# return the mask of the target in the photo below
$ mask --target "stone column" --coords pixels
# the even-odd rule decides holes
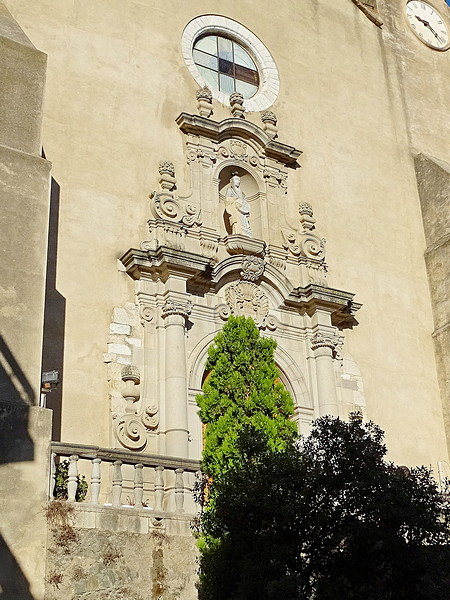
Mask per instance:
[[[185,322],[191,311],[192,303],[168,300],[163,307],[162,316],[165,320],[165,411],[166,433],[166,451],[169,456],[188,457],[188,410],[185,335]]]
[[[333,357],[333,351],[336,345],[336,341],[331,334],[317,331],[311,340],[311,347],[315,355],[317,386],[319,409],[319,415],[322,416],[326,415],[339,416],[338,405]]]

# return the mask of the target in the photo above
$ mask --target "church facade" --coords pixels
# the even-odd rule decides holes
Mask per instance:
[[[356,409],[385,429],[389,458],[403,465],[430,465],[440,483],[449,474],[449,338],[450,44],[450,10],[443,0],[303,0],[299,3],[135,0],[99,2],[48,1],[4,0],[0,13],[4,76],[0,184],[4,195],[2,283],[2,363],[1,400],[8,432],[4,445],[4,510],[12,513],[1,534],[10,575],[0,584],[28,598],[88,597],[93,592],[133,598],[192,598],[195,594],[194,546],[188,524],[194,509],[190,495],[202,450],[202,430],[195,401],[204,380],[208,346],[231,314],[252,316],[263,334],[277,340],[275,356],[282,382],[293,397],[299,432],[306,436],[315,417],[328,414],[345,418]],[[89,489],[84,503],[74,503],[73,525],[79,541],[62,550],[48,532],[44,514],[31,510],[53,494],[57,464],[69,460],[69,501],[76,498],[80,477],[86,476]],[[147,580],[139,568],[125,577],[120,561],[132,562],[137,547],[153,566]],[[95,551],[110,557],[108,582],[94,567]],[[23,513],[34,513],[32,535],[23,526]],[[115,555],[106,542],[114,535],[121,552]],[[50,377],[57,370],[54,382],[41,387],[41,372]]]

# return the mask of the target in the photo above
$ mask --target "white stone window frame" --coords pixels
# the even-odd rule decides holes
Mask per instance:
[[[197,69],[193,59],[193,50],[195,42],[201,37],[208,34],[219,35],[230,38],[240,44],[254,58],[259,74],[259,89],[253,97],[244,100],[244,104],[248,112],[258,112],[268,109],[275,101],[279,92],[279,77],[276,65],[270,53],[261,41],[250,31],[242,25],[232,19],[217,15],[203,15],[190,21],[183,31],[182,38],[182,53],[189,70],[197,83],[202,87],[207,85],[215,99],[224,105],[229,105],[229,95],[217,89],[212,89]]]

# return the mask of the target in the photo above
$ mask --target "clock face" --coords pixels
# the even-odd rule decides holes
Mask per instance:
[[[406,16],[410,26],[417,37],[424,43],[433,48],[441,50],[446,49],[449,42],[449,37],[448,28],[444,20],[434,7],[427,3],[417,0],[409,0],[406,5]]]

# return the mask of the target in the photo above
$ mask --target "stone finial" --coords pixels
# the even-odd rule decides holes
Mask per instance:
[[[299,204],[300,223],[305,231],[311,231],[315,229],[315,225],[316,219],[314,219],[312,206],[308,203],[304,202],[304,203]]]
[[[268,137],[274,138],[278,137],[277,118],[275,114],[271,111],[264,111],[261,115],[261,119],[264,125],[264,131],[270,136]]]
[[[137,367],[133,365],[126,365],[122,368],[121,373],[121,377],[122,381],[131,381],[135,382],[136,385],[140,383],[140,373],[138,367]]]
[[[200,115],[201,116],[208,118],[213,114],[212,103],[212,94],[210,90],[207,86],[205,86],[197,90],[196,94],[197,102],[198,100],[197,108]]]
[[[175,187],[176,181],[175,175],[175,171],[173,163],[169,161],[164,160],[159,162],[159,171],[160,177],[159,182],[162,190],[172,191]]]
[[[234,92],[229,96],[229,101],[233,117],[240,118],[245,118],[244,115],[245,110],[244,103],[244,99],[243,95],[239,92]]]
[[[134,413],[134,403],[138,401],[140,397],[140,374],[138,368],[133,365],[126,365],[122,368],[121,375],[122,383],[120,387],[120,391],[126,402],[125,413]]]

